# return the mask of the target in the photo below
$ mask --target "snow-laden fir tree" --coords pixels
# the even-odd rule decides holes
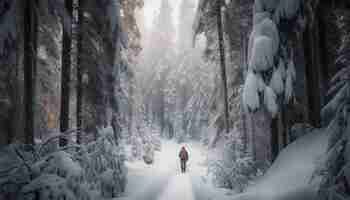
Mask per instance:
[[[248,68],[243,93],[243,102],[246,111],[255,112],[259,109],[264,108],[269,112],[272,119],[280,118],[281,113],[289,103],[293,102],[294,93],[293,89],[296,79],[296,75],[293,52],[294,48],[288,44],[288,34],[294,31],[298,17],[300,17],[302,12],[302,2],[298,0],[256,0],[254,5],[253,28],[249,38],[248,51]],[[276,152],[272,150],[272,158],[276,157]],[[272,149],[275,149],[276,144],[271,144]],[[272,123],[276,123],[274,119]]]
[[[48,147],[54,144],[54,141],[59,137],[53,137],[46,140],[41,144],[32,147],[28,145],[12,144],[0,150],[0,164],[1,168],[0,173],[0,197],[4,198],[29,200],[34,199],[43,200],[48,199],[57,200],[62,199],[75,200],[109,199],[120,196],[124,189],[126,182],[126,170],[124,164],[124,153],[122,148],[117,145],[112,128],[108,128],[99,130],[100,137],[95,141],[81,146],[70,146],[52,151]]]
[[[350,142],[349,138],[350,134],[350,84],[349,80],[350,76],[350,18],[349,12],[338,10],[337,15],[337,22],[341,32],[342,37],[341,39],[342,43],[338,51],[338,57],[336,60],[336,64],[339,70],[331,80],[331,87],[328,93],[332,97],[328,104],[322,109],[322,117],[326,120],[331,120],[326,130],[327,132],[331,133],[329,142],[326,162],[321,167],[320,173],[323,175],[323,181],[319,191],[319,198],[324,200],[345,199],[350,198],[350,160],[349,156]]]
[[[95,110],[94,115],[97,119],[93,125],[98,136],[95,141],[89,142],[84,141],[83,145],[72,144],[76,135],[58,134],[47,139],[37,140],[37,145],[33,144],[36,135],[27,132],[23,133],[29,138],[26,145],[14,144],[1,149],[0,199],[6,198],[13,199],[79,199],[83,200],[113,198],[118,196],[123,192],[125,184],[125,172],[123,150],[119,142],[119,137],[111,127],[101,128],[108,125],[108,118],[112,109],[116,114],[114,84],[117,66],[115,63],[117,50],[123,42],[119,20],[119,5],[117,0],[108,1],[88,1],[84,6],[86,23],[84,27],[84,42],[85,51],[82,55],[86,65],[85,75],[90,79],[86,81],[89,92],[93,91],[95,97],[88,92],[86,98],[91,100]],[[40,0],[35,3],[27,1],[11,1],[1,2],[0,7],[6,9],[13,8],[9,2],[28,3],[33,9],[26,8],[25,12],[33,17],[31,11],[41,18],[39,23],[32,27],[33,19],[26,27],[38,28],[41,34],[50,33],[50,37],[43,39],[38,43],[32,38],[26,38],[24,42],[28,48],[33,51],[31,61],[38,59],[43,69],[48,69],[48,59],[58,52],[56,39],[61,35],[56,25],[62,22],[61,26],[70,27],[71,19],[66,15],[62,1],[50,0]],[[64,137],[70,142],[66,147],[57,149],[57,141],[59,137]],[[17,6],[16,10],[21,16],[26,17],[23,13],[22,6]],[[36,46],[40,45],[40,55],[36,59]],[[1,28],[1,34],[6,31],[8,30]],[[100,12],[108,14],[101,17]],[[56,20],[57,16],[61,16],[60,20]],[[15,24],[10,26],[21,27]],[[94,93],[97,87],[99,92]],[[86,138],[86,133],[81,134]],[[34,98],[34,95],[26,98]],[[7,32],[8,37],[12,35]],[[14,122],[20,123],[18,119]],[[35,106],[30,104],[27,106]]]

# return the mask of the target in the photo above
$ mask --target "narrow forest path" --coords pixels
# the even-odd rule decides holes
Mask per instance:
[[[117,199],[120,200],[225,200],[230,198],[226,195],[227,191],[215,188],[210,181],[206,178],[207,170],[207,166],[205,165],[206,157],[206,150],[196,143],[178,144],[173,141],[168,141],[164,140],[162,143],[162,149],[160,152],[156,152],[155,163],[152,165],[147,165],[140,161],[132,162],[127,162],[128,172],[128,183],[124,197]],[[180,173],[180,167],[178,161],[178,152],[183,145],[185,145],[189,152],[190,159],[188,163],[188,171],[185,175]]]

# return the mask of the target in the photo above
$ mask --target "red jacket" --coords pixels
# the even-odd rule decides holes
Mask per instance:
[[[188,161],[189,157],[188,159],[189,156],[188,153],[185,148],[182,148],[179,154],[179,157],[181,160]]]

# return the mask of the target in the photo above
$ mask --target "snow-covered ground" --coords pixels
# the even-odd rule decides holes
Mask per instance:
[[[231,199],[228,191],[215,188],[207,177],[206,157],[207,153],[206,150],[196,143],[177,144],[176,142],[163,140],[162,143],[162,151],[156,153],[154,165],[146,165],[141,161],[127,162],[128,172],[128,183],[124,197],[117,199],[120,200],[222,200]],[[178,154],[182,145],[186,147],[189,153],[188,169],[188,173],[184,174],[180,173]]]
[[[322,163],[327,147],[329,136],[325,131],[315,130],[294,142],[284,149],[271,167],[264,176],[257,180],[256,184],[248,188],[246,192],[241,194],[233,195],[226,190],[215,188],[211,182],[207,175],[206,158],[207,154],[206,150],[196,143],[192,143],[184,144],[189,152],[190,159],[188,164],[189,172],[185,174],[180,173],[178,158],[178,152],[183,144],[178,144],[172,141],[162,141],[162,151],[156,153],[156,157],[154,165],[147,165],[140,161],[127,163],[128,169],[128,182],[125,197],[117,200],[224,200],[228,199],[235,200],[316,200],[317,189],[320,182],[319,177],[313,177],[316,168]]]
[[[315,171],[319,165],[323,162],[328,145],[329,135],[326,131],[314,130],[314,131],[297,140],[282,151],[275,162],[263,177],[252,187],[248,188],[247,192],[236,196],[233,200],[317,200],[317,190],[320,183],[320,177],[313,177]]]

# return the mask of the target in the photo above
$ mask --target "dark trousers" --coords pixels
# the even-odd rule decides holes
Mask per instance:
[[[181,172],[184,173],[186,172],[186,162],[188,161],[184,160],[181,159],[180,163],[181,161]]]

